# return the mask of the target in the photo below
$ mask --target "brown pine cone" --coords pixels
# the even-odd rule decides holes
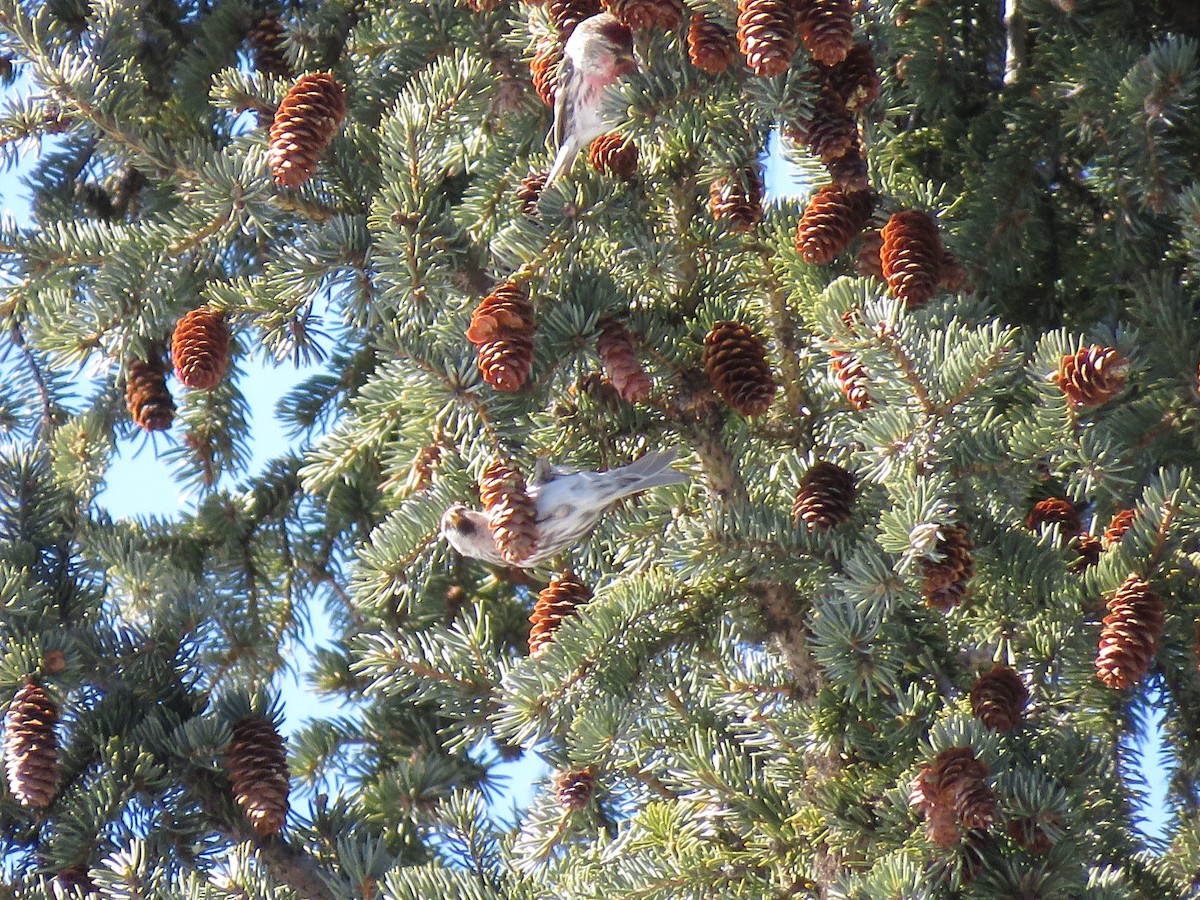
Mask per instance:
[[[540,657],[552,640],[554,633],[565,619],[577,614],[577,607],[590,601],[593,595],[590,589],[572,572],[565,571],[540,592],[530,617],[531,627],[528,639],[530,655],[535,658]]]
[[[564,56],[563,42],[554,40],[546,39],[539,43],[530,63],[530,69],[534,88],[537,95],[546,106],[553,108],[557,89],[559,69]]]
[[[1005,666],[998,665],[990,671],[978,677],[970,691],[970,701],[973,714],[989,729],[999,732],[1007,732],[1016,729],[1020,723],[1025,706],[1028,701],[1028,692],[1023,682],[1014,670]]]
[[[559,772],[555,779],[555,792],[559,803],[565,810],[578,811],[587,807],[590,803],[595,790],[595,773],[592,767],[581,770]]]
[[[1082,408],[1096,407],[1121,393],[1124,389],[1130,365],[1117,349],[1092,345],[1061,358],[1059,370],[1051,378],[1074,406]]]
[[[974,575],[973,543],[964,529],[957,526],[946,526],[941,529],[941,535],[934,548],[941,557],[940,562],[928,559],[921,560],[924,573],[922,595],[926,604],[946,612],[960,604]]]
[[[1081,533],[1082,523],[1078,510],[1070,500],[1063,498],[1051,497],[1037,502],[1027,516],[1026,524],[1028,528],[1035,529],[1043,525],[1057,524],[1061,535],[1066,539]]]
[[[602,0],[603,7],[618,20],[632,29],[640,30],[658,27],[667,30],[673,30],[682,23],[685,6],[683,0]]]
[[[1137,510],[1132,508],[1118,511],[1103,532],[1103,545],[1106,550],[1119,544],[1124,535],[1129,529],[1138,516]]]
[[[796,16],[793,3],[788,0],[738,0],[739,11],[737,33],[739,48],[752,72],[759,77],[768,77],[782,74],[790,68],[791,61],[796,49]]]
[[[1123,689],[1139,683],[1149,671],[1165,626],[1164,605],[1142,578],[1131,574],[1107,601],[1109,613],[1104,617],[1095,666],[1098,678],[1110,688]]]
[[[188,312],[177,322],[172,336],[171,349],[175,375],[184,386],[195,389],[208,390],[214,388],[220,381],[229,363],[230,335],[223,312],[207,305]]]
[[[699,13],[694,13],[691,17],[687,39],[689,58],[694,66],[711,75],[716,75],[726,71],[733,62],[737,51],[737,45],[734,37],[719,24]]]
[[[751,230],[763,218],[762,194],[764,189],[756,169],[746,169],[730,177],[717,179],[710,187],[710,208],[715,219],[724,222],[731,231],[740,232]]]
[[[235,800],[257,833],[264,836],[278,833],[283,826],[289,807],[289,778],[284,741],[271,720],[255,715],[239,718],[232,726],[232,737],[225,754],[225,766],[229,775]]]
[[[174,417],[175,406],[170,393],[166,386],[166,367],[159,359],[153,359],[146,361],[130,360],[126,380],[126,404],[134,423],[146,431],[159,431],[169,429]]]
[[[601,12],[600,0],[548,0],[547,9],[550,19],[558,33],[564,43],[580,22]]]
[[[857,141],[838,158],[824,160],[825,168],[833,183],[844,191],[849,192],[867,191],[870,186],[868,164],[862,151],[861,142]]]
[[[510,563],[517,564],[532,555],[537,548],[537,513],[535,501],[528,496],[524,479],[519,472],[498,458],[484,471],[480,484],[480,498],[488,519],[488,527],[501,555]]]
[[[777,388],[763,345],[750,328],[741,323],[724,321],[715,324],[705,338],[704,365],[706,373],[715,390],[733,409],[746,416],[756,416],[765,413],[770,406]]]
[[[922,813],[926,821],[926,834],[929,841],[939,847],[950,848],[958,844],[961,838],[961,832],[951,803],[947,802],[933,778],[932,766],[926,764],[921,767],[917,776],[910,785],[909,805]]]
[[[816,156],[828,164],[843,157],[860,144],[858,124],[841,99],[829,89],[822,89],[808,118],[794,121],[784,126],[783,133],[788,139],[806,146]]]
[[[268,156],[275,182],[284,187],[297,187],[307,182],[316,171],[318,163],[346,115],[343,87],[327,71],[302,75],[288,92],[277,110],[271,127]]]
[[[844,351],[832,351],[831,356],[831,372],[840,389],[854,410],[863,411],[871,407],[871,400],[868,389],[870,379],[860,360],[852,354]]]
[[[987,828],[994,820],[997,812],[995,796],[985,781],[988,774],[987,766],[975,757],[973,750],[967,747],[953,747],[938,754],[932,767],[932,777],[936,780],[938,792],[943,800],[950,804],[960,825],[966,829]]]
[[[873,277],[884,280],[880,255],[883,240],[880,232],[872,228],[863,232],[861,244],[854,263],[855,271],[862,276]]]
[[[609,133],[596,138],[589,147],[588,158],[593,169],[600,173],[614,176],[628,181],[632,179],[636,171],[639,155],[638,147],[633,141],[615,133]]]
[[[818,190],[809,201],[798,223],[796,234],[796,249],[807,262],[823,266],[846,249],[863,228],[874,207],[874,197],[867,191],[848,193],[833,185],[826,185]]]
[[[940,270],[939,288],[951,293],[969,292],[972,288],[968,277],[956,256],[947,248],[943,248],[943,253]]]
[[[510,392],[518,390],[523,386],[531,371],[533,362],[534,309],[525,288],[509,280],[497,286],[480,304],[474,313],[465,337],[478,348],[478,367],[485,381],[497,389]]]
[[[60,778],[60,761],[58,740],[55,728],[58,717],[57,709],[44,688],[32,680],[27,680],[14,697],[5,715],[3,749],[5,768],[9,790],[21,805],[34,808],[44,808],[50,805],[57,791]]]
[[[856,495],[856,479],[852,473],[835,464],[822,461],[811,466],[803,477],[794,502],[792,513],[795,520],[804,522],[809,529],[825,529],[844,523],[850,519]]]
[[[940,276],[943,250],[936,222],[926,213],[915,210],[906,210],[892,215],[881,232],[882,244],[880,253],[881,269],[892,293],[910,309],[926,304],[936,291]]]
[[[547,168],[526,174],[515,191],[515,196],[520,203],[522,213],[531,217],[536,215],[541,192],[544,188],[549,173]]]
[[[1078,559],[1072,567],[1072,571],[1081,571],[1099,562],[1102,549],[1101,540],[1085,532],[1081,532],[1068,543],[1078,553]]]
[[[844,61],[853,45],[853,28],[851,0],[798,0],[796,17],[798,30],[801,40],[817,62],[827,66],[834,66]]]
[[[291,78],[291,69],[283,49],[285,35],[284,28],[275,14],[268,14],[261,17],[249,32],[247,38],[253,59],[255,68],[259,73],[284,79]]]
[[[596,348],[606,374],[622,398],[629,403],[644,402],[650,395],[653,385],[638,359],[631,335],[624,325],[614,320],[608,320],[601,323],[601,334],[598,338]]]
[[[859,42],[852,47],[841,62],[833,66],[823,67],[822,75],[825,82],[841,99],[847,109],[854,113],[859,113],[871,105],[879,97],[881,80],[871,48],[869,44]]]
[[[1029,817],[1021,817],[1010,821],[1006,826],[1005,831],[1017,844],[1038,855],[1044,855],[1052,848],[1054,843],[1046,829],[1037,818]],[[1041,816],[1046,825],[1050,825],[1056,828],[1062,828],[1062,820],[1056,815],[1052,813],[1046,813]]]

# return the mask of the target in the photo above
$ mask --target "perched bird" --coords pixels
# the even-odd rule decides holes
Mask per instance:
[[[602,117],[600,108],[605,92],[620,77],[637,70],[637,63],[634,55],[631,29],[606,12],[589,17],[577,26],[566,42],[556,92],[552,135],[557,154],[546,180],[546,185],[551,184],[568,171],[581,150],[617,124]]]
[[[648,453],[632,464],[601,472],[573,472],[555,468],[530,482],[527,492],[535,504],[537,536],[535,553],[517,563],[521,568],[531,568],[551,558],[565,549],[579,545],[590,533],[606,510],[619,499],[659,486],[686,483],[689,476],[669,469],[676,456],[673,450]],[[446,511],[441,520],[441,534],[462,555],[497,565],[509,565],[498,549],[490,531],[487,514],[456,504]]]

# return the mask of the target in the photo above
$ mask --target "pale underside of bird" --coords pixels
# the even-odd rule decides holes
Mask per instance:
[[[573,472],[557,468],[530,482],[527,492],[535,504],[537,539],[535,553],[515,564],[523,568],[535,567],[565,550],[579,546],[588,536],[606,510],[619,500],[654,487],[686,483],[690,477],[669,467],[676,457],[674,450],[651,452],[631,464],[606,471]],[[460,554],[496,565],[511,565],[498,550],[488,526],[486,513],[457,504],[446,511],[441,520],[441,533]]]

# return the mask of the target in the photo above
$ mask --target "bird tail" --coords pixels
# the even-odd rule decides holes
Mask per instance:
[[[658,486],[681,484],[690,481],[690,476],[673,470],[669,467],[677,455],[674,449],[650,452],[632,463],[612,471],[609,475],[617,475],[620,483],[623,487],[620,496],[636,493]]]
[[[558,148],[556,156],[546,178],[545,185],[548,187],[569,171],[579,152],[579,143],[569,138]]]

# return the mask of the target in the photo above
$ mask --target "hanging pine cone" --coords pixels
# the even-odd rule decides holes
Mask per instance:
[[[935,294],[939,279],[943,250],[936,222],[926,213],[916,210],[906,210],[892,215],[881,232],[882,242],[880,256],[882,271],[892,293],[910,309],[923,305]]]
[[[289,779],[284,742],[271,720],[255,715],[239,718],[232,726],[232,737],[225,754],[225,766],[229,775],[235,800],[256,832],[262,835],[277,834],[283,826],[289,807]]]
[[[253,57],[255,69],[261,74],[285,79],[291,78],[291,69],[283,49],[285,35],[284,28],[275,14],[268,14],[261,17],[246,36]]]
[[[884,280],[880,256],[883,240],[880,231],[869,229],[862,233],[862,240],[854,264],[855,271],[860,275]]]
[[[675,29],[681,24],[685,8],[683,0],[602,0],[603,7],[618,20],[632,29],[638,30],[656,28],[667,30]]]
[[[737,45],[733,36],[719,24],[699,13],[694,13],[691,17],[687,39],[689,58],[694,66],[711,75],[716,75],[726,71],[733,62],[737,51]]]
[[[544,104],[549,107],[554,106],[558,80],[559,69],[564,56],[563,42],[544,38],[539,44],[530,62],[530,69],[535,92]]]
[[[590,803],[595,790],[595,773],[593,768],[589,767],[582,770],[566,771],[560,772],[555,779],[555,792],[559,803],[565,810],[578,811],[587,807]]]
[[[853,44],[853,29],[851,0],[798,0],[796,17],[797,27],[801,40],[817,62],[827,66],[834,66],[844,61]]]
[[[1038,855],[1044,855],[1052,848],[1055,842],[1051,837],[1046,827],[1047,825],[1057,830],[1063,826],[1061,818],[1052,813],[1043,813],[1039,818],[1023,817],[1011,820],[1006,826],[1005,831],[1017,844]]]
[[[947,526],[940,529],[942,535],[937,541],[935,549],[941,559],[937,561],[926,559],[922,560],[924,576],[921,594],[926,604],[946,612],[961,603],[974,572],[973,543],[965,530],[957,526]]]
[[[157,358],[146,361],[130,360],[126,380],[126,403],[134,423],[146,431],[159,431],[169,429],[174,417],[175,406],[170,393],[166,386],[166,367]]]
[[[852,354],[844,351],[834,351],[830,354],[832,375],[846,399],[855,410],[864,411],[872,405],[868,389],[870,379],[860,360]]]
[[[956,256],[948,248],[943,248],[943,254],[940,269],[940,274],[938,287],[942,290],[952,293],[968,292],[971,288],[968,277]]]
[[[1066,498],[1050,497],[1037,502],[1027,516],[1026,524],[1029,529],[1036,529],[1040,526],[1057,524],[1061,535],[1068,538],[1078,534],[1082,529],[1082,522],[1078,511],[1074,504]]]
[[[797,250],[807,263],[824,265],[846,249],[863,228],[874,207],[874,198],[868,191],[848,193],[833,185],[826,185],[818,190],[809,201],[798,223],[795,242]]]
[[[3,746],[5,768],[9,790],[22,806],[37,808],[49,807],[56,793],[60,777],[59,747],[55,726],[58,719],[58,712],[45,689],[30,679],[17,692],[6,713]]]
[[[825,529],[844,523],[850,519],[856,494],[856,479],[852,473],[835,464],[822,461],[811,466],[803,477],[794,502],[792,513],[795,520],[804,522],[809,529]]]
[[[986,828],[994,821],[997,809],[995,796],[985,781],[988,774],[987,766],[975,757],[974,751],[967,747],[954,747],[939,753],[934,762],[931,773],[937,784],[937,789],[943,801],[947,801],[953,808],[959,824],[966,829]]]
[[[480,304],[474,313],[465,337],[478,348],[478,367],[485,381],[497,389],[509,392],[519,390],[524,384],[532,370],[533,356],[534,310],[524,287],[507,280],[497,286]]]
[[[1072,566],[1072,571],[1079,572],[1098,563],[1102,549],[1101,540],[1085,532],[1081,532],[1070,541],[1068,546],[1075,550],[1078,555],[1078,559]]]
[[[715,219],[724,222],[729,230],[739,232],[751,230],[763,217],[762,197],[762,183],[755,169],[747,169],[731,177],[717,179],[710,187],[710,208]]]
[[[549,18],[557,31],[561,41],[565,42],[580,22],[601,12],[600,0],[549,0],[547,7]]]
[[[952,805],[944,800],[943,796],[934,780],[932,767],[926,764],[921,767],[917,776],[910,785],[909,805],[921,812],[926,821],[926,834],[929,841],[938,847],[947,848],[955,846],[961,840],[961,832]]]
[[[756,416],[765,413],[770,406],[777,388],[763,345],[750,328],[741,323],[724,321],[715,324],[705,338],[704,365],[706,373],[715,390],[733,409],[746,416]]]
[[[1130,363],[1116,349],[1092,345],[1076,352],[1062,357],[1058,372],[1051,378],[1074,406],[1084,408],[1095,407],[1120,394],[1124,389]]]
[[[175,375],[184,386],[195,389],[208,390],[214,388],[222,378],[229,361],[230,335],[223,312],[206,305],[186,313],[176,324],[171,341],[171,356],[174,362]]]
[[[1028,700],[1028,692],[1023,682],[1014,670],[1005,666],[998,665],[990,671],[978,677],[970,691],[970,701],[973,714],[989,729],[999,732],[1007,732],[1016,729],[1020,723],[1023,711]]]
[[[1105,549],[1116,546],[1121,540],[1136,519],[1138,514],[1136,509],[1124,509],[1115,514],[1103,533],[1103,544]]]
[[[870,186],[868,165],[859,141],[855,141],[840,157],[824,160],[826,170],[833,184],[847,192],[867,191]]]
[[[319,161],[345,116],[344,88],[328,72],[302,75],[287,93],[276,112],[271,128],[268,156],[275,182],[284,187],[297,187],[307,182],[315,172]]]
[[[633,141],[615,133],[610,133],[601,136],[593,141],[588,150],[588,159],[593,169],[602,174],[610,175],[626,180],[631,180],[636,172],[639,155],[638,147]]]
[[[531,624],[528,640],[530,655],[535,658],[540,657],[552,640],[554,633],[565,619],[577,614],[577,607],[592,600],[592,592],[573,572],[565,571],[540,592],[529,620]]]
[[[847,109],[853,113],[859,113],[871,105],[879,96],[881,81],[870,45],[866,43],[857,43],[850,50],[842,61],[833,66],[823,67],[822,75],[825,83],[839,96]]]
[[[538,203],[541,193],[544,188],[548,174],[548,169],[542,169],[526,175],[521,181],[515,192],[515,196],[521,205],[521,210],[524,215],[533,217],[537,214]]]
[[[488,527],[500,553],[508,562],[516,564],[532,555],[537,547],[536,503],[527,493],[524,479],[519,472],[501,460],[494,460],[484,472],[480,484],[480,498],[488,519]]]
[[[793,3],[788,0],[738,0],[738,12],[737,37],[740,50],[752,72],[759,77],[769,77],[782,74],[790,68],[791,60],[796,50],[796,18]]]
[[[631,335],[624,325],[614,320],[608,320],[601,323],[601,334],[597,341],[597,351],[605,371],[622,398],[629,403],[643,402],[649,397],[652,390],[652,383],[638,359]]]
[[[843,157],[860,143],[857,123],[840,98],[829,89],[822,89],[807,119],[799,119],[784,126],[783,134],[790,140],[804,145],[817,157],[828,164]]]
[[[1095,666],[1098,678],[1110,688],[1124,689],[1140,682],[1150,669],[1161,636],[1165,628],[1164,605],[1153,592],[1148,584],[1137,575],[1130,575],[1107,601],[1109,614],[1104,617]]]

